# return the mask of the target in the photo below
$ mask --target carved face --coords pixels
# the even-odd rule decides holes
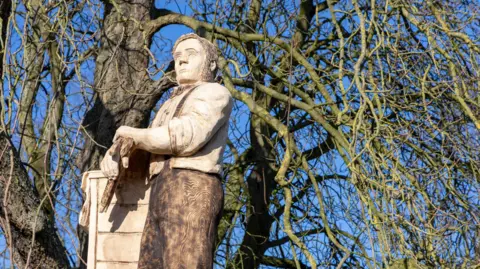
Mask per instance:
[[[202,80],[202,73],[206,59],[206,53],[204,49],[199,41],[195,39],[186,39],[177,45],[173,55],[175,63],[175,68],[177,80],[180,85],[185,84],[191,84]]]

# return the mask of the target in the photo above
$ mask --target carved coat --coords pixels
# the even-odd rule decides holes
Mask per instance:
[[[223,86],[217,83],[203,83],[195,88],[182,90],[178,88],[174,91],[173,96],[163,104],[152,123],[151,128],[162,126],[168,126],[170,137],[171,148],[173,155],[170,161],[171,168],[186,168],[203,172],[220,174],[223,155],[228,134],[228,121],[233,105],[233,100],[229,91]],[[165,160],[164,156],[152,154],[150,162],[149,174],[151,178],[162,170]],[[172,119],[174,113],[181,99],[192,90],[194,90],[186,99],[178,117]]]

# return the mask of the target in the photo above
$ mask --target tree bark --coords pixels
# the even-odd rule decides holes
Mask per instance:
[[[0,32],[1,36],[0,45],[0,60],[2,64],[0,66],[0,81],[4,81],[2,80],[3,68],[3,61],[5,48],[7,47],[5,43],[6,39],[8,20],[9,17],[11,13],[11,0],[3,0],[0,4]]]
[[[135,1],[116,1],[117,5],[105,4],[104,26],[102,30],[101,45],[97,54],[94,83],[96,96],[94,106],[88,111],[83,124],[88,134],[84,150],[82,154],[81,163],[82,172],[92,169],[98,169],[98,165],[107,149],[112,143],[112,139],[117,128],[123,125],[135,127],[146,127],[153,107],[166,89],[171,87],[175,84],[166,78],[160,83],[153,83],[147,72],[149,57],[148,51],[151,41],[151,36],[146,36],[141,27],[145,22],[149,21],[152,8],[152,1],[146,0],[137,0]],[[166,71],[171,71],[171,65]]]
[[[28,175],[14,147],[5,132],[0,132],[0,198],[2,201],[0,215],[0,223],[6,236],[7,243],[12,254],[14,261],[18,268],[70,268],[69,262],[66,253],[67,253],[57,233],[53,223],[41,207],[41,203],[46,201],[40,201],[38,195],[29,179]]]

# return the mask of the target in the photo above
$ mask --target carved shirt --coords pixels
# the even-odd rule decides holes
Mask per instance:
[[[229,119],[233,104],[233,100],[229,91],[224,87],[217,83],[205,83],[193,88],[188,88],[184,89],[180,88],[175,89],[172,95],[161,107],[157,113],[150,127],[168,126],[168,130],[172,154],[169,163],[172,168],[183,168],[201,171],[208,173],[221,173],[223,154],[227,140]],[[149,172],[150,178],[159,173],[163,168],[166,159],[165,155],[152,154],[150,160],[150,165]],[[175,111],[181,100],[188,93],[189,93],[177,117],[173,118]]]

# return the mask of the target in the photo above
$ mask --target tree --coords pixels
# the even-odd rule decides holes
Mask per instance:
[[[96,169],[119,126],[146,127],[159,100],[164,100],[175,83],[169,50],[176,36],[168,30],[193,31],[217,43],[220,54],[220,80],[236,100],[225,161],[225,208],[218,235],[216,262],[221,268],[378,268],[474,267],[479,265],[479,161],[480,99],[478,92],[480,49],[478,3],[474,1],[358,1],[312,0],[285,2],[254,1],[191,1],[184,7],[144,0],[77,0],[51,1],[31,0],[2,2],[2,143],[0,191],[3,195],[1,224],[10,254],[4,257],[22,267],[64,268],[82,264],[76,255],[86,257],[86,235],[77,231],[76,225],[81,199],[79,184],[81,172]]]

